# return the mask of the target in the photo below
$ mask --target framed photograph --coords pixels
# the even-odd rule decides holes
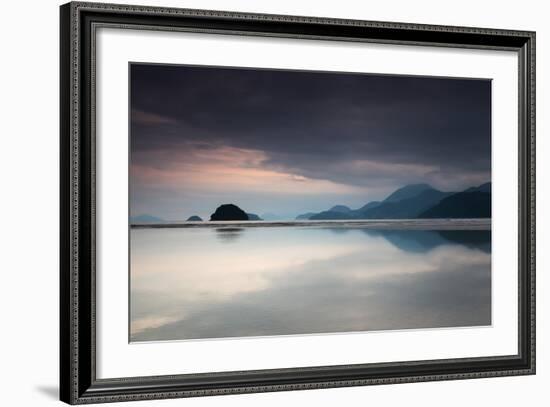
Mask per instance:
[[[61,401],[76,404],[532,374],[535,370],[535,32],[520,31],[72,2],[61,6],[61,273],[60,277]]]

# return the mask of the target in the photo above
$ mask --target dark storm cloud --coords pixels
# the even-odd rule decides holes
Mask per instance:
[[[429,182],[442,189],[455,190],[490,180],[491,160],[491,80],[479,80],[337,73],[138,64],[131,67],[131,135],[132,163],[153,168],[164,168],[197,152],[227,147],[262,152],[262,168],[305,177],[354,186],[395,188],[411,182]]]
[[[134,152],[183,147],[191,141],[200,148],[221,145],[265,151],[268,156],[267,164],[276,167],[292,168],[306,176],[319,176],[343,182],[346,176],[328,168],[346,160],[373,160],[379,162],[426,165],[439,167],[443,171],[490,171],[490,128],[491,124],[490,81],[435,78],[241,69],[233,69],[156,65],[132,65],[132,147]]]

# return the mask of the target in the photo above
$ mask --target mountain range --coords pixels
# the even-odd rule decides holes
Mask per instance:
[[[143,215],[134,216],[130,217],[130,222],[133,223],[159,223],[164,222],[164,220],[158,217],[146,214],[141,214]]]
[[[424,183],[407,185],[398,189],[381,201],[371,201],[357,209],[353,209],[345,205],[337,204],[324,211],[318,212],[308,212],[297,216],[295,220],[331,220],[376,219],[455,218],[491,218],[491,183],[488,182],[475,187],[471,187],[459,192],[444,192]],[[254,220],[258,221],[265,220],[269,221],[284,219],[269,212],[261,215],[246,212],[234,204],[223,204],[211,215],[210,220]],[[132,223],[163,223],[163,219],[145,214],[129,218]],[[193,215],[186,220],[190,221],[203,221],[199,216]]]
[[[357,219],[403,219],[426,218],[491,218],[491,183],[489,182],[476,187],[471,187],[461,192],[445,192],[438,190],[427,184],[414,184],[405,186],[395,191],[382,201],[372,201],[357,209],[352,209],[344,205],[336,205],[325,211],[317,213],[307,213],[297,216],[296,220],[334,220]]]

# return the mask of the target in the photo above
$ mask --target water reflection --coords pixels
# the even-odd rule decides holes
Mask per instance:
[[[439,246],[451,243],[457,243],[471,248],[475,248],[490,253],[491,247],[491,231],[485,231],[451,230],[435,231],[413,230],[406,231],[398,230],[379,230],[363,229],[364,232],[372,236],[382,236],[393,245],[402,250],[409,252],[425,253]]]
[[[132,341],[251,336],[417,328],[490,325],[491,319],[490,231],[441,231],[342,229],[335,233],[335,228],[297,228],[251,228],[246,230],[186,229],[141,229],[131,231],[131,337]]]
[[[238,239],[244,232],[244,228],[216,228],[215,231],[217,232],[216,236],[220,241],[229,243],[234,241]]]

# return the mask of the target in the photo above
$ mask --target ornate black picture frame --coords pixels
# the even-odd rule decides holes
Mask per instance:
[[[60,10],[61,31],[60,48],[61,137],[60,312],[60,393],[62,402],[76,404],[228,394],[321,388],[531,374],[535,374],[535,32],[520,31],[288,16],[74,2],[63,5]],[[164,30],[375,43],[516,51],[519,58],[519,226],[519,288],[519,353],[508,356],[329,366],[263,370],[104,379],[96,378],[95,197],[95,53],[93,37],[97,26],[111,26],[139,30]]]

